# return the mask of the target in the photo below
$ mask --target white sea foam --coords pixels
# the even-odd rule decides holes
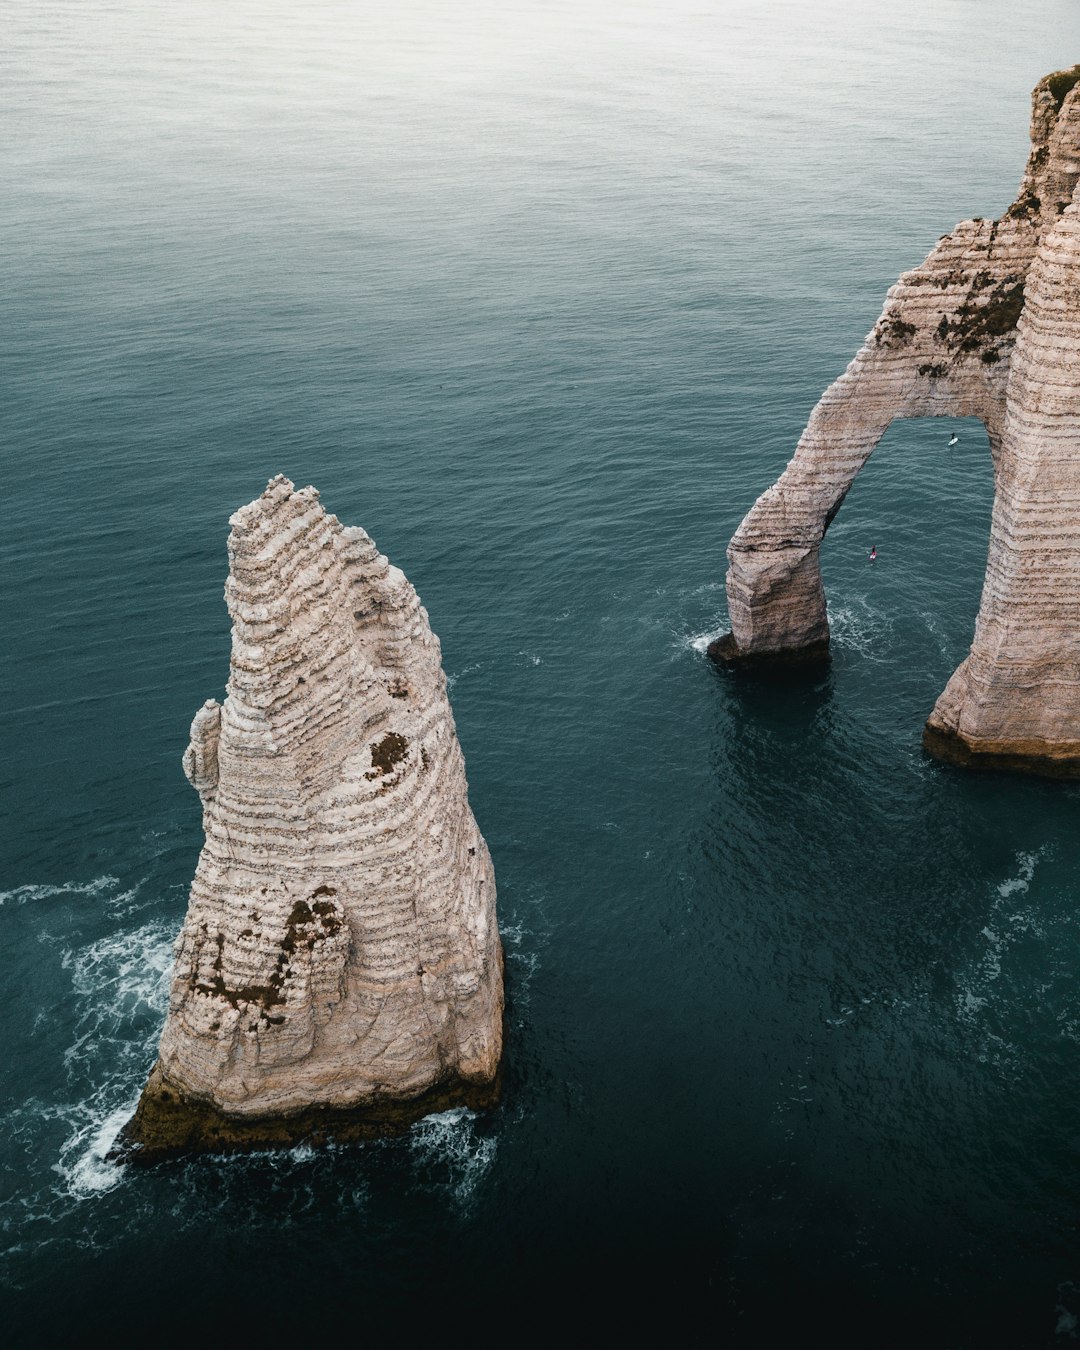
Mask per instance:
[[[724,580],[715,580],[701,584],[688,591],[680,589],[672,592],[666,587],[657,588],[655,595],[662,597],[671,596],[670,602],[664,607],[664,615],[658,622],[669,634],[673,661],[689,651],[704,656],[709,645],[730,630],[730,623],[722,597],[726,589]],[[697,629],[704,615],[708,615],[709,628]],[[715,602],[718,593],[721,597],[720,603]]]
[[[958,662],[961,654],[958,643],[942,630],[938,617],[934,611],[919,611],[918,616],[936,642],[940,653],[944,661],[951,662]]]
[[[894,625],[893,621],[885,612],[877,609],[864,597],[853,597],[844,604],[827,604],[827,614],[832,642],[835,646],[857,652],[863,659],[879,662],[890,660]]]
[[[84,1083],[88,1066],[95,1079],[95,1089],[85,1100],[56,1108],[51,1112],[69,1126],[53,1170],[61,1177],[61,1191],[75,1201],[86,1201],[111,1191],[124,1179],[124,1167],[106,1158],[123,1124],[132,1115],[159,1031],[168,996],[168,978],[172,955],[172,926],[158,920],[130,932],[112,933],[82,948],[63,952],[62,967],[70,972],[73,992],[82,1005],[73,1040],[64,1053],[63,1062],[71,1084]]]
[[[519,947],[522,942],[526,931],[523,923],[519,921],[517,924],[500,926],[500,934],[505,944],[508,943]]]
[[[534,951],[512,951],[506,954],[508,961],[513,962],[515,969],[514,991],[517,1002],[523,1006],[528,1003],[532,980],[540,966],[539,954]]]
[[[91,1115],[76,1127],[62,1147],[59,1161],[55,1166],[69,1195],[76,1200],[90,1199],[114,1189],[122,1181],[125,1169],[122,1164],[108,1160],[107,1155],[113,1146],[122,1127],[135,1111],[137,1096],[124,1105],[111,1110],[103,1117]]]
[[[499,928],[512,981],[513,1002],[519,1016],[529,1005],[532,980],[541,965],[541,952],[550,937],[551,929],[545,918],[545,896],[542,888],[534,883],[526,883],[515,890],[515,898],[518,906],[526,905],[527,919],[515,916],[514,922],[505,914]],[[518,907],[518,916],[523,911]]]
[[[481,1136],[476,1129],[477,1114],[465,1108],[456,1108],[424,1117],[411,1128],[409,1142],[415,1158],[433,1178],[437,1172],[441,1178],[441,1185],[458,1205],[467,1205],[494,1162],[498,1142],[493,1136]]]
[[[1049,853],[1045,847],[1035,852],[1020,852],[1015,857],[1016,872],[997,884],[988,919],[978,933],[984,943],[982,954],[974,960],[968,976],[960,979],[956,998],[958,1015],[965,1021],[974,1022],[993,1002],[995,986],[1001,976],[1011,948],[1025,934],[1044,936],[1039,917],[1031,907],[1023,904],[1022,899],[1029,891],[1039,863]]]
[[[1028,891],[1038,863],[1043,855],[1043,849],[1035,853],[1021,853],[1017,855],[1018,871],[1017,875],[1002,882],[997,888],[998,895],[1005,898],[1015,894],[1022,894]]]
[[[724,635],[727,630],[725,625],[694,635],[689,635],[684,638],[681,645],[701,654],[705,654],[710,644]]]
[[[131,932],[115,933],[97,940],[84,948],[63,952],[62,967],[71,971],[72,984],[77,994],[94,999],[95,1007],[100,1009],[104,997],[116,1011],[142,1003],[163,1012],[167,1001],[166,976],[172,964],[173,925],[159,919]]]
[[[539,947],[546,941],[547,931],[534,931],[519,920],[516,924],[504,924],[499,927],[506,958],[511,976],[514,1004],[519,1013],[529,1005],[532,981],[541,964]]]
[[[461,671],[446,675],[446,686],[448,692],[453,689],[457,682],[466,676],[481,669],[483,663],[474,663],[464,667]]]
[[[96,897],[106,890],[119,884],[117,877],[110,875],[104,875],[86,882],[67,882],[59,885],[45,884],[26,884],[0,893],[0,904],[21,904],[48,899],[60,895],[81,895]]]

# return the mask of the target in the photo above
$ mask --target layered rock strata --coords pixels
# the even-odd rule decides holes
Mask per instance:
[[[345,528],[320,505],[318,492],[277,477],[261,497],[232,516],[226,598],[233,625],[230,678],[224,704],[209,701],[196,713],[183,768],[202,799],[205,837],[180,938],[159,1057],[123,1141],[131,1156],[145,1161],[178,1151],[264,1146],[311,1137],[366,1138],[452,1104],[487,1105],[494,1099],[502,1044],[502,962],[491,860],[469,806],[464,767],[441,666],[440,647],[413,587],[360,528]]]
[[[729,544],[727,586],[731,631],[709,649],[720,664],[757,665],[819,661],[828,656],[829,631],[819,565],[820,543],[860,468],[894,418],[936,415],[979,417],[988,431],[995,476],[995,498],[986,579],[971,652],[950,681],[930,716],[923,741],[934,754],[960,762],[1080,777],[1080,620],[1076,600],[1080,574],[1080,128],[1080,66],[1042,79],[1033,92],[1030,154],[1018,197],[999,221],[967,220],[943,237],[918,269],[904,274],[889,291],[882,314],[846,371],[822,396],[782,477],[758,499]]]

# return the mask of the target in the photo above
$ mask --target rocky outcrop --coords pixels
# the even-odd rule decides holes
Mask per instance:
[[[1080,580],[1080,117],[1080,66],[1042,79],[1033,92],[1030,155],[1017,199],[999,221],[967,220],[943,237],[919,268],[902,276],[888,293],[882,315],[848,368],[821,398],[783,475],[753,506],[729,544],[727,589],[732,631],[709,649],[718,663],[758,665],[822,660],[828,655],[829,631],[819,565],[819,545],[860,468],[894,418],[933,415],[978,416],[987,428],[994,465],[996,494],[985,586],[972,649],[940,698],[927,724],[925,743],[934,754],[966,763],[1080,777],[1080,619],[1075,598]]]
[[[325,1136],[344,1139],[379,1133],[451,1104],[486,1105],[494,1098],[502,1041],[502,962],[491,860],[469,807],[463,761],[447,696],[439,646],[415,591],[360,528],[345,528],[320,505],[318,493],[279,478],[231,519],[226,599],[233,622],[231,668],[226,701],[206,703],[195,716],[183,768],[202,798],[205,838],[176,952],[170,1005],[157,1063],[123,1139],[130,1156],[144,1161],[182,1150],[251,1147]]]

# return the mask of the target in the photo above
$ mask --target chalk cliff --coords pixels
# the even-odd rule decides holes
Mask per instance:
[[[259,498],[232,516],[226,598],[233,625],[230,677],[224,704],[208,701],[195,716],[183,768],[202,798],[205,838],[177,948],[170,1004],[156,1065],[123,1140],[132,1157],[147,1160],[180,1150],[249,1147],[323,1136],[361,1138],[453,1104],[485,1105],[493,1101],[502,1041],[502,964],[492,863],[469,806],[464,768],[435,637],[414,589],[360,528],[345,528],[322,508],[317,492],[277,477]]]
[[[819,545],[855,477],[893,418],[933,415],[978,416],[988,429],[996,491],[985,585],[971,653],[953,676],[929,718],[923,742],[932,753],[958,762],[1080,777],[1080,341],[1080,66],[1045,77],[1033,90],[1030,154],[1017,198],[999,221],[967,220],[941,239],[920,267],[903,275],[889,291],[882,314],[846,371],[822,396],[782,477],[757,500],[729,544],[727,590],[732,631],[709,648],[717,663],[746,665],[816,661],[828,657],[829,631],[819,565]]]

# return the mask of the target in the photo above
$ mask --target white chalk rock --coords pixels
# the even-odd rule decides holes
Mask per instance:
[[[465,773],[435,635],[413,588],[360,528],[345,528],[321,506],[318,493],[278,476],[258,499],[232,516],[226,598],[234,626],[230,678],[223,705],[210,701],[195,716],[183,768],[202,798],[205,838],[177,948],[169,1010],[156,1066],[125,1141],[147,1159],[187,1148],[254,1146],[325,1133],[341,1138],[374,1133],[450,1103],[486,1104],[493,1096],[502,1051],[502,962],[491,860],[469,806]]]

